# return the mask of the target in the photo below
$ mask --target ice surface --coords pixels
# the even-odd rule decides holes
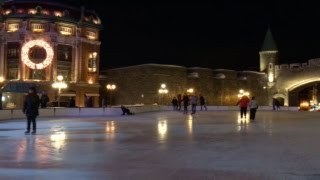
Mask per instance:
[[[249,179],[320,179],[320,147],[319,138],[320,116],[319,112],[257,111],[257,122],[252,123],[247,119],[240,119],[237,111],[214,111],[198,112],[193,116],[171,111],[167,112],[160,112],[137,114],[133,116],[104,117],[64,118],[39,118],[37,135],[24,135],[26,124],[24,120],[6,121],[0,121],[0,179]]]

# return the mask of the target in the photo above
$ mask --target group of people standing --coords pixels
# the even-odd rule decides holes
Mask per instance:
[[[259,106],[254,96],[250,100],[248,96],[245,95],[240,98],[236,105],[239,105],[240,109],[240,117],[243,118],[243,117],[246,118],[247,113],[247,109],[249,106],[250,110],[250,120],[254,121],[255,119],[256,112]]]
[[[190,114],[195,114],[196,112],[196,108],[198,104],[198,101],[200,101],[200,105],[201,109],[200,110],[202,111],[204,107],[204,110],[207,110],[205,99],[201,94],[199,97],[196,95],[188,95],[186,92],[182,97],[181,94],[178,95],[172,99],[172,103],[173,109],[174,110],[180,111],[183,103],[184,110],[183,113],[186,114],[188,114],[188,106],[191,104],[192,113]]]

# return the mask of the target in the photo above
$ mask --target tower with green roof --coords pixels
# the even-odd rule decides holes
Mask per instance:
[[[268,77],[268,82],[273,83],[275,79],[275,72],[274,65],[276,65],[278,60],[278,50],[272,34],[270,30],[270,28],[268,28],[262,47],[259,53],[260,57],[260,71],[263,72],[267,73]]]

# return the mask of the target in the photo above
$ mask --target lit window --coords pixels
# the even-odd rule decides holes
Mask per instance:
[[[28,13],[31,14],[36,14],[36,10],[34,9],[29,9]]]
[[[96,39],[96,35],[97,37],[96,32],[90,31],[86,31],[86,36],[87,38],[92,40]]]
[[[268,80],[269,82],[273,82],[274,80],[274,76],[271,72],[268,76]]]
[[[11,12],[11,10],[7,10],[3,13],[6,15],[10,14]]]
[[[97,57],[97,52],[91,52],[90,54],[89,52],[88,67],[88,71],[91,72],[96,72],[97,70],[96,62],[97,60],[96,61]]]
[[[55,10],[54,15],[58,17],[62,17],[62,13],[58,11],[56,11]]]
[[[60,33],[60,34],[65,35],[72,35],[73,33],[73,28],[72,27],[60,26],[59,25],[58,30]]]
[[[37,23],[32,23],[31,26],[32,31],[35,32],[44,32],[46,28],[45,29],[45,24]]]
[[[7,32],[15,32],[19,30],[19,23],[9,23],[7,28]]]
[[[93,20],[93,23],[96,24],[100,24],[100,21],[98,20]]]

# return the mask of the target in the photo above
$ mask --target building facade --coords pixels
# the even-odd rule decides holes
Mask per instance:
[[[94,106],[99,106],[99,84],[98,80],[100,55],[100,49],[99,32],[101,28],[101,21],[98,15],[93,11],[87,10],[83,7],[79,8],[72,7],[52,1],[22,0],[17,1],[13,0],[3,2],[1,10],[0,37],[0,78],[2,86],[2,106],[5,107],[9,104],[17,107],[21,106],[21,98],[11,99],[25,93],[25,86],[35,85],[39,87],[39,91],[47,91],[51,101],[56,101],[58,97],[60,101],[67,101],[70,97],[74,96],[76,101],[76,106],[85,107],[87,98],[93,101]],[[52,85],[60,74],[63,78],[63,81],[69,86],[65,89],[62,89],[61,93],[57,94],[58,90],[53,88]]]

